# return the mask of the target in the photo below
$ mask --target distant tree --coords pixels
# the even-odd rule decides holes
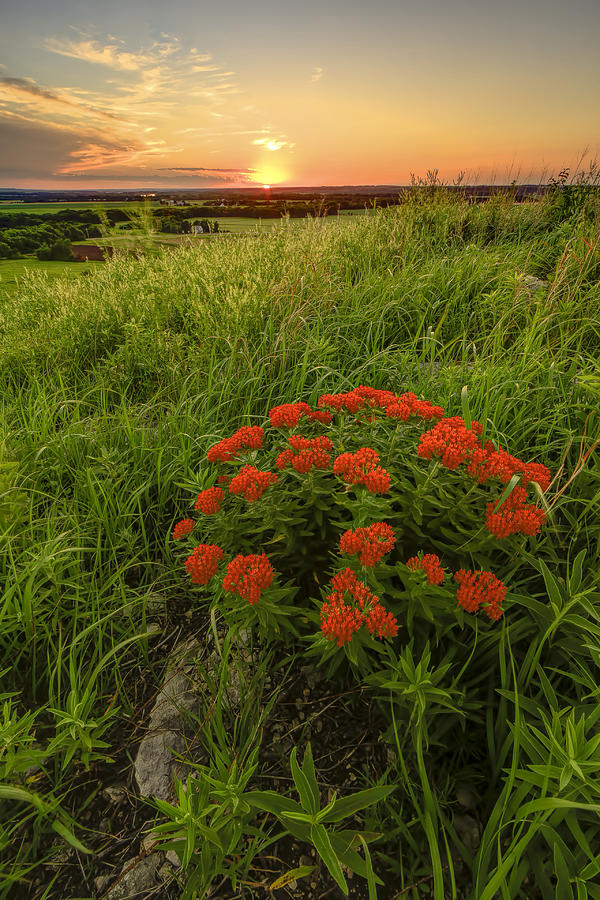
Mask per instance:
[[[57,260],[70,261],[74,259],[69,242],[66,240],[58,240],[50,247],[50,254],[48,258],[52,260]]]
[[[13,259],[18,258],[19,254],[17,250],[6,243],[0,240],[0,258],[7,259]]]

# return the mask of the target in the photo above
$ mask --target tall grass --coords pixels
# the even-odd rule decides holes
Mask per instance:
[[[75,785],[82,766],[113,753],[115,737],[142,704],[136,673],[154,672],[157,661],[147,627],[148,606],[158,593],[172,606],[185,599],[187,586],[174,564],[168,534],[175,517],[180,517],[208,447],[239,424],[260,422],[268,406],[364,384],[419,393],[459,415],[461,386],[467,385],[473,415],[511,452],[544,462],[557,475],[549,496],[555,514],[539,554],[550,567],[546,597],[537,597],[530,655],[516,666],[510,649],[524,623],[511,625],[499,649],[501,718],[481,723],[488,745],[487,823],[476,865],[470,860],[473,897],[527,897],[527,876],[541,895],[600,896],[592,886],[600,871],[592,826],[599,806],[592,772],[579,769],[580,791],[566,808],[547,799],[558,755],[593,738],[600,657],[600,468],[594,447],[600,437],[600,220],[596,215],[558,214],[555,200],[517,204],[502,195],[481,206],[439,191],[370,216],[283,223],[269,233],[228,237],[144,260],[118,256],[75,284],[32,275],[0,308],[0,445],[10,466],[0,469],[0,573],[4,589],[0,615],[0,669],[5,702],[2,803],[0,897],[31,884],[36,865],[57,850],[49,834],[84,844]],[[397,876],[403,887],[434,871],[437,896],[456,896],[447,841],[469,857],[451,822],[449,786],[477,764],[463,746],[451,754],[422,742],[415,748],[417,769],[404,768],[406,816],[390,802],[377,826],[398,837]],[[538,871],[532,872],[524,850],[539,835],[553,854],[554,876],[539,855]],[[565,594],[581,551],[587,551],[579,585]],[[411,791],[426,821],[408,826]],[[541,706],[522,697],[534,683]],[[581,852],[560,835],[565,823]],[[542,653],[551,644],[555,668]],[[442,778],[426,778],[441,765]]]

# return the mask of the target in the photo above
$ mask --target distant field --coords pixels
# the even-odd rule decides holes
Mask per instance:
[[[91,270],[94,266],[101,265],[101,263],[84,263],[53,261],[43,261],[31,258],[14,260],[0,260],[0,296],[12,292],[17,288],[19,279],[23,277],[27,271],[40,272],[46,272],[50,278],[62,276],[75,277]]]
[[[112,246],[116,249],[150,251],[168,247],[185,245],[192,246],[203,240],[214,239],[214,235],[174,235],[157,232],[149,234],[139,230],[123,232],[117,226],[114,231],[107,234],[101,238],[78,242],[77,245],[94,244],[100,246]],[[33,258],[24,258],[15,260],[0,260],[0,295],[14,291],[20,278],[28,271],[45,272],[52,278],[64,275],[76,276],[102,263],[90,262],[83,264],[78,262],[44,261]],[[225,220],[221,220],[219,224],[227,228],[228,233],[239,234],[247,232],[268,230],[281,225],[281,219],[270,219],[262,220],[250,218],[232,217]],[[12,206],[43,208],[65,208],[66,204],[16,204]],[[107,204],[114,207],[124,206],[121,204]],[[6,204],[1,204],[0,209],[4,209]]]
[[[125,209],[130,210],[137,209],[144,210],[149,205],[142,202],[132,202],[128,203],[91,201],[86,203],[75,202],[51,203],[16,203],[0,201],[0,213],[24,213],[37,214],[52,213],[67,209],[72,210],[84,210]],[[150,202],[151,208],[160,208],[160,202]]]
[[[149,233],[138,227],[130,230],[124,230],[119,224],[112,230],[101,237],[77,242],[78,246],[93,244],[104,247],[111,246],[116,249],[129,250],[150,250],[183,245],[194,246],[198,241],[217,239],[224,234],[237,234],[267,231],[277,227],[285,227],[280,219],[262,219],[238,217],[219,218],[219,228],[224,229],[215,235],[209,234],[196,235],[186,234],[170,234],[157,231]],[[294,224],[302,223],[305,219],[293,220]],[[210,221],[214,220],[211,216]]]

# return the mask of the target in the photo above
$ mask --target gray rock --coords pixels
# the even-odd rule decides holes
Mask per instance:
[[[548,286],[548,282],[540,279],[535,276],[530,275],[526,275],[521,278],[522,283],[531,293],[535,293],[539,290],[544,289]]]
[[[459,837],[470,851],[474,853],[478,850],[480,843],[479,825],[477,821],[472,817],[468,815],[454,815],[453,824]]]
[[[94,879],[94,885],[96,896],[99,896],[103,894],[109,885],[114,879],[112,875],[102,875],[104,876],[99,876]]]
[[[125,784],[116,784],[105,787],[101,792],[104,799],[114,805],[120,804],[127,796],[127,789]]]
[[[170,656],[166,676],[151,713],[147,733],[140,744],[134,766],[134,772],[140,795],[165,800],[171,798],[173,779],[177,766],[174,755],[183,753],[185,746],[181,713],[192,710],[198,705],[193,688],[193,658],[200,647],[195,641],[178,646]]]
[[[105,900],[128,900],[142,896],[147,892],[152,891],[159,883],[158,868],[162,861],[162,854],[157,853],[140,859],[134,859],[127,861],[123,867],[121,876],[115,885],[105,894]]]

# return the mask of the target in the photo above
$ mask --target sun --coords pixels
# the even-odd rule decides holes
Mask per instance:
[[[271,185],[269,184],[263,184],[263,189],[268,190],[270,190]]]

